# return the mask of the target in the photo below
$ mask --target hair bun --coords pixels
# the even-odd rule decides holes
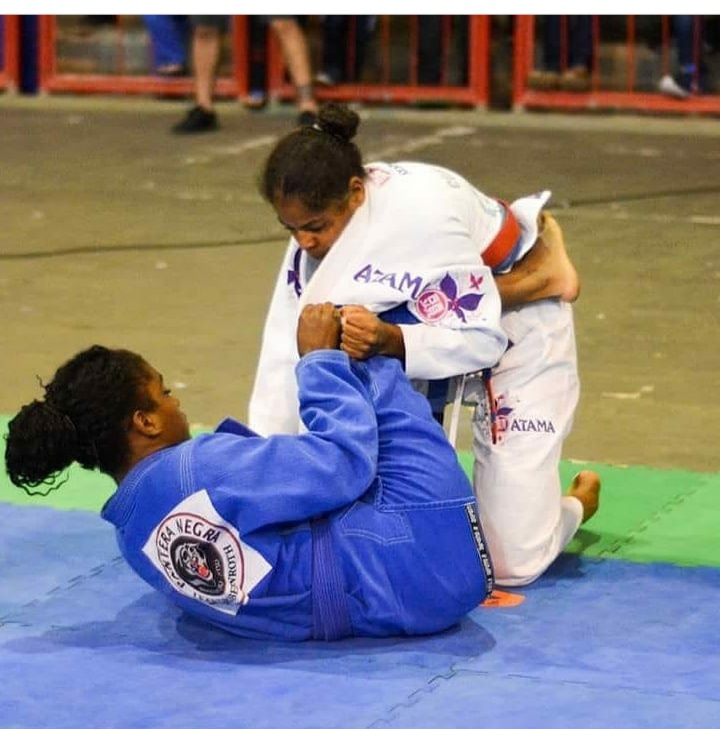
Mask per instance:
[[[9,424],[5,458],[7,471],[14,484],[25,487],[52,481],[54,475],[68,466],[77,458],[78,444],[78,436],[71,419],[46,402],[35,400],[22,408]]]
[[[360,116],[346,105],[334,102],[326,102],[320,106],[317,117],[317,124],[321,131],[325,132],[346,142],[350,142],[356,135],[360,120]]]

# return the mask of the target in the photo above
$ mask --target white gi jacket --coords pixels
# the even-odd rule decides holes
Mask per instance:
[[[374,163],[367,166],[365,201],[355,212],[344,230],[321,263],[311,260],[291,238],[277,279],[265,325],[259,362],[249,406],[249,426],[261,434],[298,433],[297,394],[293,373],[297,358],[295,334],[299,313],[306,304],[330,301],[338,305],[361,304],[378,314],[404,304],[420,324],[402,325],[406,354],[405,370],[410,379],[441,379],[494,366],[504,351],[508,340],[500,325],[501,301],[490,270],[479,257],[501,231],[507,213],[504,205],[478,191],[466,180],[450,170],[423,163],[403,162],[394,164]],[[533,206],[531,231],[521,230],[523,249],[535,240],[534,218],[545,200]]]

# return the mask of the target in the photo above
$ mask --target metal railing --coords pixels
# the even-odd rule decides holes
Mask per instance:
[[[570,90],[531,87],[529,80],[540,59],[539,27],[549,16],[513,15],[510,103],[513,110],[547,109],[588,111],[613,109],[640,112],[684,114],[720,114],[720,94],[711,90],[674,99],[658,90],[658,81],[676,66],[676,41],[670,28],[673,16],[591,16],[591,59],[586,88]],[[362,71],[329,86],[315,86],[317,98],[380,104],[450,104],[486,109],[491,103],[493,16],[406,16],[379,15],[365,51],[366,61]],[[38,90],[42,93],[151,94],[182,97],[193,93],[192,77],[168,78],[153,72],[149,38],[139,16],[116,16],[99,44],[88,38],[72,38],[66,29],[69,20],[80,16],[39,16],[38,49]],[[225,38],[225,57],[215,87],[217,97],[244,98],[250,89],[250,64],[257,61],[258,50],[250,45],[250,16],[232,16],[231,30]],[[288,79],[279,43],[272,32],[266,32],[260,53],[265,69],[263,91],[271,101],[292,101],[296,91]],[[6,89],[18,86],[18,16],[3,16],[3,65],[0,82]],[[421,35],[431,17],[436,25],[435,78],[424,78]],[[314,69],[320,70],[324,39],[323,16],[306,16]],[[568,65],[567,19],[580,16],[562,16],[561,56]],[[351,36],[346,49],[348,66],[353,66],[355,47]],[[702,39],[695,33],[694,59],[699,67]],[[648,23],[657,24],[652,43],[647,40]],[[74,48],[74,65],[66,55]],[[345,16],[350,19],[368,16]]]
[[[184,96],[193,93],[192,77],[170,78],[162,77],[152,71],[151,54],[147,33],[136,23],[131,23],[133,16],[116,16],[114,25],[107,34],[103,45],[96,45],[92,54],[88,51],[88,68],[66,68],[63,62],[61,37],[58,16],[44,15],[39,17],[38,60],[38,90],[42,93],[67,92],[80,94],[91,93],[118,94],[155,94]],[[233,16],[229,37],[231,64],[217,78],[215,92],[220,97],[241,97],[247,92],[247,24],[245,16]],[[131,53],[129,40],[134,37],[145,41],[144,52],[146,64],[132,68],[130,62],[133,55],[138,55],[138,48]],[[92,38],[89,34],[84,46],[89,49]],[[77,44],[82,52],[82,38],[77,38]]]
[[[377,70],[376,77],[316,90],[320,99],[338,99],[385,103],[406,103],[418,101],[435,101],[485,107],[488,100],[488,68],[490,41],[490,16],[466,16],[467,44],[458,43],[451,16],[442,16],[439,81],[435,83],[423,83],[418,74],[418,16],[380,16],[373,42],[375,57],[367,64]],[[39,37],[38,88],[43,93],[67,92],[76,93],[142,94],[185,95],[192,92],[192,80],[188,78],[164,78],[152,73],[149,52],[146,48],[147,62],[144,69],[130,69],[128,44],[131,34],[138,35],[136,16],[116,16],[114,25],[105,36],[103,67],[77,70],[65,68],[58,16],[44,15],[39,19]],[[215,89],[218,96],[243,97],[248,93],[249,55],[248,16],[233,16],[229,43],[232,65],[218,76]],[[296,91],[287,80],[281,51],[273,34],[269,32],[266,39],[265,62],[267,67],[265,92],[271,100],[291,100]],[[316,49],[322,42],[318,16],[309,16],[311,20],[309,30]],[[453,72],[460,80],[452,80]]]
[[[349,82],[341,82],[330,87],[316,89],[317,98],[373,103],[398,104],[433,102],[486,107],[489,101],[490,35],[490,16],[463,16],[455,19],[466,23],[467,43],[463,42],[451,16],[436,16],[439,20],[439,53],[437,59],[437,79],[432,82],[423,81],[419,72],[420,56],[420,30],[418,16],[386,16],[379,16],[375,33],[374,54],[368,61],[370,68],[363,78]],[[268,89],[271,99],[292,99],[295,89],[287,82],[281,51],[272,35],[269,39],[268,66]],[[322,36],[322,28],[314,27],[315,37]],[[351,38],[347,45],[350,53],[353,45]]]
[[[653,48],[646,40],[639,36],[636,16],[624,17],[624,39],[606,42],[602,31],[606,16],[592,16],[592,42],[591,65],[587,89],[579,91],[556,89],[533,89],[529,83],[532,71],[538,67],[541,53],[537,30],[537,16],[516,16],[514,35],[514,50],[512,98],[513,109],[612,110],[683,114],[720,114],[720,95],[712,92],[704,94],[688,94],[687,98],[674,98],[659,91],[658,84],[662,76],[671,76],[672,60],[676,54],[670,29],[671,16],[654,16],[661,28],[659,47]],[[566,22],[562,27],[561,48],[565,65],[561,71],[567,67],[568,27]],[[699,34],[695,31],[693,41],[693,57],[698,62],[701,49]]]

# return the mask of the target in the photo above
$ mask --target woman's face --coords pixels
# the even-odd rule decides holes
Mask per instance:
[[[152,414],[161,426],[165,440],[170,445],[185,441],[190,438],[189,424],[186,416],[180,408],[180,400],[172,394],[171,390],[165,385],[162,375],[148,364],[150,379],[147,385],[147,392],[156,407]]]
[[[354,177],[350,180],[348,193],[343,200],[333,203],[322,211],[312,212],[296,197],[276,198],[273,205],[280,222],[292,235],[300,247],[312,258],[322,260],[341,234],[354,213],[364,203],[365,193],[364,184],[360,178]]]

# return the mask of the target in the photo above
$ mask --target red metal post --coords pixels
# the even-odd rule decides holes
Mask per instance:
[[[627,61],[627,92],[631,93],[635,90],[636,82],[636,62],[635,45],[636,41],[635,22],[635,17],[631,15],[627,17],[627,43],[626,47]]]
[[[416,16],[412,16],[409,21],[409,41],[408,45],[409,61],[409,83],[412,87],[418,85],[418,78],[419,34],[419,22]]]
[[[55,49],[56,27],[55,17],[50,15],[40,15],[38,21],[38,88],[41,93],[48,92],[49,81],[55,74]]]
[[[694,67],[693,78],[693,85],[695,89],[700,89],[700,64],[702,37],[702,16],[693,16],[693,63]]]
[[[18,15],[7,15],[3,17],[3,62],[0,71],[0,87],[13,91],[17,89],[19,82],[19,30],[20,24]]]
[[[591,87],[595,92],[600,86],[600,21],[599,16],[595,15],[592,18],[592,47],[591,62],[592,66],[591,71]]]
[[[669,17],[664,14],[661,18],[661,59],[662,75],[667,75],[671,74],[670,65],[669,51],[670,47],[670,28]]]
[[[249,36],[249,22],[247,16],[233,16],[231,26],[233,77],[237,86],[236,95],[242,99],[249,93],[249,61],[250,57]]]
[[[391,65],[390,50],[390,17],[385,15],[380,18],[381,64],[381,83],[388,86],[390,82],[390,69]]]
[[[441,61],[441,73],[440,82],[443,87],[449,85],[449,76],[450,54],[453,33],[451,16],[442,16],[442,23]]]
[[[562,72],[566,70],[568,66],[568,59],[569,55],[568,50],[568,38],[569,32],[568,27],[569,25],[567,15],[562,15],[560,18],[560,71]]]
[[[527,87],[527,77],[534,64],[534,16],[518,15],[515,19],[515,24],[513,36],[514,40],[512,83],[512,90],[513,108],[521,108]]]
[[[490,16],[470,16],[468,39],[469,46],[468,53],[468,85],[474,106],[483,107],[488,105],[489,98]]]

